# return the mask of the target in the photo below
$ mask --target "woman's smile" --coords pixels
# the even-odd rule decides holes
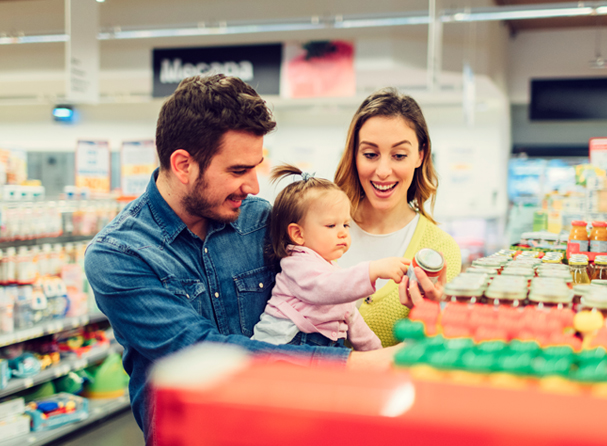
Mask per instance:
[[[376,116],[367,120],[360,129],[356,163],[360,184],[362,185],[367,203],[373,210],[386,211],[408,207],[407,193],[415,173],[415,169],[421,165],[423,153],[419,149],[419,144],[415,130],[401,117]]]

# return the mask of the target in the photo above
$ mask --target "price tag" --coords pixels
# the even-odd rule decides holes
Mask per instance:
[[[33,386],[34,382],[32,378],[25,378],[24,381],[24,386],[25,388],[29,388]]]

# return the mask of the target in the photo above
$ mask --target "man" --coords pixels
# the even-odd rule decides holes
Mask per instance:
[[[271,206],[267,201],[251,196],[260,192],[255,169],[262,161],[263,136],[275,128],[275,123],[265,103],[252,88],[237,78],[217,76],[186,78],[162,107],[157,124],[156,141],[160,167],[153,175],[145,193],[126,207],[112,222],[97,235],[87,250],[85,270],[100,308],[109,318],[117,340],[124,348],[123,364],[131,378],[129,386],[133,414],[148,440],[152,437],[153,409],[147,399],[145,384],[150,366],[159,358],[201,341],[237,344],[251,351],[281,355],[281,359],[308,365],[328,357],[353,367],[369,364],[387,368],[394,352],[389,349],[367,352],[354,352],[336,347],[276,346],[249,339],[270,295],[277,268],[264,257],[267,234],[267,221]]]

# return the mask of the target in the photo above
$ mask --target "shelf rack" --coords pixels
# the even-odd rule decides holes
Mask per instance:
[[[100,312],[80,316],[70,317],[59,319],[55,319],[41,323],[31,327],[16,330],[13,332],[0,334],[0,347],[1,347],[55,333],[69,329],[81,327],[91,323],[99,322],[107,320],[106,316]]]
[[[82,421],[46,431],[34,432],[30,432],[29,434],[16,437],[5,442],[0,441],[0,446],[37,446],[47,444],[87,426],[97,421],[122,411],[126,410],[130,407],[129,396],[126,394],[120,397],[111,399],[89,399],[89,417]]]

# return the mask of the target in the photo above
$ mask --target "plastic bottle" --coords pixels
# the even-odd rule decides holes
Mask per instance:
[[[579,220],[581,221],[571,221],[572,228],[568,239],[569,243],[574,243],[579,245],[579,252],[588,252],[589,248],[589,237],[587,231],[587,222]]]
[[[601,221],[592,221],[592,229],[589,236],[590,242],[590,251],[593,252],[607,253],[607,222]]]

